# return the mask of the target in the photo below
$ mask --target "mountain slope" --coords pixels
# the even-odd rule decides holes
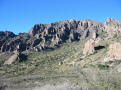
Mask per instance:
[[[116,42],[121,43],[120,36],[121,38],[121,24],[119,21],[112,19],[109,18],[105,23],[102,23],[90,20],[85,20],[79,21],[75,20],[71,20],[49,24],[40,24],[36,25],[27,33],[17,35],[13,34],[6,34],[11,32],[1,32],[5,35],[1,36],[1,41],[3,40],[4,44],[1,44],[1,48],[5,47],[3,51],[1,51],[0,56],[0,80],[1,86],[7,88],[18,89],[23,87],[23,90],[26,90],[27,88],[30,89],[36,90],[34,87],[45,90],[49,90],[52,89],[58,90],[58,88],[64,90],[70,90],[70,89],[74,90],[83,89],[81,90],[90,89],[88,90],[93,89],[101,90],[99,89],[119,90],[121,89],[120,84],[121,79],[120,74],[120,70],[119,72],[121,60],[116,60],[105,62],[104,60],[108,55],[108,51],[111,51],[110,50],[109,46],[114,43]],[[13,54],[15,49],[17,49],[22,53],[27,55],[27,59],[25,60],[18,60],[15,62],[9,65],[4,65],[4,62]],[[85,43],[89,41],[90,39],[94,40],[94,52],[88,55],[84,55],[83,51],[85,46]],[[90,47],[86,49],[91,49]],[[6,37],[10,37],[9,39]],[[68,86],[73,86],[71,87]]]

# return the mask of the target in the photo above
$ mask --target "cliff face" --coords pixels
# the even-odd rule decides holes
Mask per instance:
[[[10,52],[18,49],[18,50],[22,51],[29,50],[33,50],[39,51],[45,49],[51,49],[61,45],[62,44],[67,41],[78,41],[84,39],[88,37],[93,38],[93,39],[98,37],[98,34],[102,32],[110,32],[110,30],[114,31],[120,31],[121,25],[121,23],[120,22],[113,19],[109,19],[104,23],[102,23],[90,20],[84,20],[80,21],[76,20],[70,20],[58,22],[53,23],[49,24],[38,24],[34,25],[34,27],[28,32],[30,33],[21,33],[18,35],[13,34],[15,33],[9,32],[0,32],[0,51],[3,52],[10,51]],[[109,29],[112,28],[114,29]]]

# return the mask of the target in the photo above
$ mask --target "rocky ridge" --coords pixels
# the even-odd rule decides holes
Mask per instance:
[[[59,46],[63,43],[67,41],[72,41],[70,42],[77,41],[84,39],[88,37],[93,39],[98,37],[100,32],[101,33],[104,32],[109,33],[112,31],[113,32],[120,32],[121,30],[121,24],[119,21],[109,18],[108,18],[105,23],[98,22],[90,20],[69,20],[58,22],[53,23],[49,24],[37,24],[32,27],[28,33],[20,33],[17,35],[14,34],[14,33],[7,31],[4,32],[0,31],[0,52],[11,52],[17,50],[19,46],[19,50],[22,51],[30,50],[34,50],[38,51],[46,49],[54,49],[54,48]],[[110,36],[112,34],[109,34],[109,35]]]

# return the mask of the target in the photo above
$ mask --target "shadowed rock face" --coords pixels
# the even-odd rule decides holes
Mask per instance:
[[[80,21],[76,20],[70,20],[58,22],[53,23],[49,24],[38,24],[34,25],[34,27],[28,32],[30,33],[21,33],[18,35],[13,34],[15,33],[9,32],[0,32],[0,50],[1,52],[5,52],[7,51],[11,52],[15,50],[17,50],[18,46],[20,51],[30,50],[34,50],[38,51],[46,49],[55,48],[57,46],[59,46],[68,40],[71,41],[78,41],[86,38],[89,37],[94,39],[97,38],[98,34],[98,33],[103,32],[103,31],[108,32],[108,29],[107,29],[109,26],[110,25],[113,27],[118,27],[118,29],[116,28],[118,30],[120,29],[119,24],[121,23],[114,20],[110,19],[103,23],[102,23],[90,20],[84,20]],[[114,24],[109,24],[111,23],[115,23]]]
[[[11,32],[5,31],[7,32],[4,32],[0,31],[0,50],[2,46],[8,39],[15,37],[15,34]]]

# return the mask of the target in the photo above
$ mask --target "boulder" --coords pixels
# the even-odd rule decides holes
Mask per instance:
[[[9,65],[13,63],[18,60],[19,56],[19,53],[17,52],[15,52],[9,59],[4,62],[4,65]]]
[[[93,39],[89,39],[91,40],[88,40],[85,44],[83,51],[83,54],[86,56],[94,53],[95,52],[94,45],[95,41]]]

